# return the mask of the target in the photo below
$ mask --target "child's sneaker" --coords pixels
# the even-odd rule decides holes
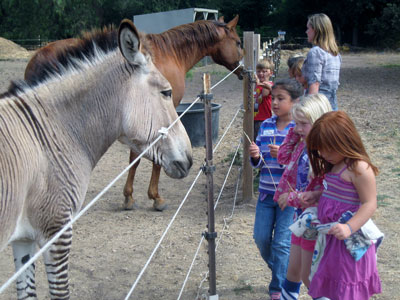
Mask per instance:
[[[280,300],[281,298],[281,293],[279,292],[274,292],[270,294],[270,299],[273,300]]]

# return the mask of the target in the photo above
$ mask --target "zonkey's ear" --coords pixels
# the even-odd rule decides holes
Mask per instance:
[[[130,63],[135,64],[140,64],[144,62],[144,56],[141,52],[141,44],[138,32],[132,21],[128,19],[121,20],[118,33],[118,40],[119,48],[122,54]]]

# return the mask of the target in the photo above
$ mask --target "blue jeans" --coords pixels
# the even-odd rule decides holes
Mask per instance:
[[[269,195],[262,201],[258,200],[256,208],[256,211],[253,237],[262,257],[272,272],[272,279],[269,285],[269,293],[276,292],[281,292],[281,289],[286,277],[288,263],[290,251],[291,239],[291,232],[288,227],[293,223],[293,219],[294,211],[293,207],[287,207],[282,212],[277,203],[273,201],[273,195]]]
[[[328,99],[332,107],[333,112],[338,110],[338,106],[336,94],[336,90],[326,90],[320,89],[319,92],[320,93],[325,95]]]

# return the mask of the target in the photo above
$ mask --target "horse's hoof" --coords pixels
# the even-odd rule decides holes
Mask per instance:
[[[125,199],[124,206],[124,210],[134,210],[138,209],[138,206],[131,196],[130,197],[126,197]]]
[[[154,210],[158,211],[162,211],[166,209],[168,206],[165,202],[163,203],[158,203],[158,205],[155,201],[153,205]]]

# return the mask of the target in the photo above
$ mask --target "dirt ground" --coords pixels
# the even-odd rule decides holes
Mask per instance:
[[[119,180],[74,226],[73,246],[70,258],[70,282],[72,299],[124,299],[146,262],[196,176],[205,156],[204,148],[194,148],[194,165],[188,177],[182,180],[174,180],[162,173],[159,193],[166,198],[170,206],[163,213],[152,211],[152,202],[147,199],[147,190],[151,167],[149,162],[141,161],[134,186],[138,209],[134,211],[122,211],[124,179]],[[341,84],[338,94],[339,107],[350,114],[360,131],[369,153],[381,172],[377,178],[379,207],[374,217],[376,223],[386,236],[378,252],[378,266],[384,292],[372,299],[399,299],[400,291],[399,278],[400,255],[398,233],[400,206],[398,199],[400,180],[400,104],[400,55],[391,53],[358,53],[354,54],[344,54],[341,72]],[[270,278],[270,272],[260,256],[252,238],[256,194],[252,203],[233,206],[239,166],[235,166],[228,179],[215,214],[219,243],[217,251],[217,291],[219,299],[230,300],[242,299],[261,300],[268,299],[267,288]],[[177,299],[180,290],[207,222],[206,207],[205,176],[201,175],[199,179],[133,293],[130,299]],[[116,142],[108,151],[94,170],[85,203],[91,200],[117,175],[127,166],[129,149]],[[213,89],[214,101],[223,105],[219,113],[219,127],[220,137],[243,102],[242,83],[232,76]],[[229,159],[236,148],[241,135],[242,118],[240,113],[214,156],[214,162],[217,166],[214,179],[216,198],[219,194],[230,163]],[[201,283],[207,270],[207,243],[203,243],[181,299],[204,299],[207,294],[208,282]],[[217,66],[207,66],[196,69],[188,79],[184,102],[191,102],[202,89],[201,76],[204,71],[210,72],[213,84],[228,73],[224,68]],[[10,80],[22,78],[27,59],[19,60],[0,60],[0,93],[6,90]],[[0,254],[0,285],[15,272],[10,246]],[[47,283],[42,260],[37,262],[37,291],[40,299],[49,299]],[[0,299],[16,299],[15,289],[13,285],[0,295]],[[278,77],[286,76],[287,70],[283,60]],[[311,299],[302,288],[301,299]],[[224,219],[227,226],[223,233]],[[240,191],[236,200],[240,201]]]

